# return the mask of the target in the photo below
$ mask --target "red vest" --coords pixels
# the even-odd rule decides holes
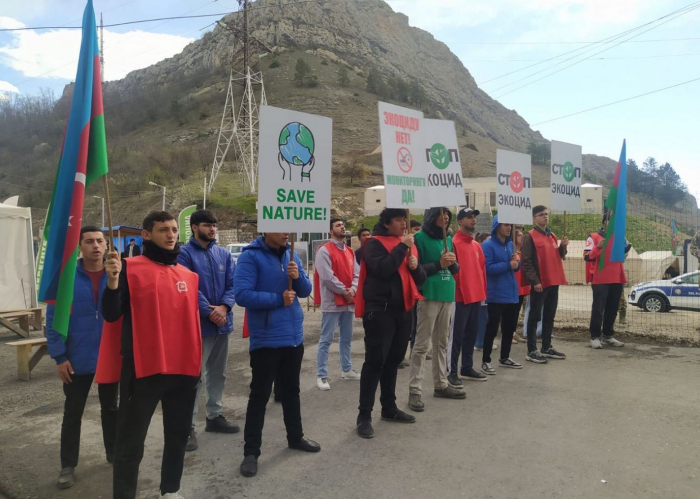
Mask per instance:
[[[591,280],[592,284],[623,284],[627,282],[624,266],[622,262],[611,262],[610,260],[613,244],[614,236],[610,239],[605,247],[605,261],[604,268],[600,271],[600,259],[603,255],[601,250],[597,248],[597,243],[605,238],[596,233],[591,235],[594,242],[594,247],[589,254],[589,259],[593,261],[586,263],[591,265]]]
[[[515,277],[519,287],[518,294],[520,296],[526,296],[530,295],[531,290],[531,286],[527,284],[527,283],[521,268],[515,272]],[[520,251],[518,251],[518,255],[520,255]]]
[[[596,265],[597,262],[594,260],[597,258],[591,255],[595,255],[594,251],[599,252],[597,249],[597,245],[601,239],[605,239],[601,235],[596,232],[589,235],[589,236],[593,241],[593,250],[588,253],[589,260],[586,261],[586,283],[592,283]],[[584,257],[586,256],[586,252],[584,250]]]
[[[119,317],[119,320],[113,323],[105,321],[103,328],[99,350],[97,365],[94,381],[99,384],[105,384],[116,383],[120,381],[122,364],[121,347],[121,332],[123,319]]]
[[[330,257],[333,273],[338,280],[347,288],[351,288],[354,275],[355,256],[353,250],[346,245],[344,250],[340,250],[334,242],[330,241],[323,246],[327,249]],[[319,274],[315,270],[314,275],[314,305],[321,305],[320,280]],[[346,301],[345,296],[334,293],[335,304],[338,306],[345,306],[355,303]]]
[[[563,267],[563,262],[558,249],[558,238],[552,233],[545,235],[536,229],[532,229],[529,233],[535,246],[538,260],[540,282],[543,288],[558,285],[564,285],[568,284]]]
[[[419,292],[408,267],[408,259],[406,258],[399,267],[399,273],[402,284],[404,302],[406,311],[412,310],[416,302],[424,299]],[[366,264],[363,257],[361,265],[358,288],[355,298],[355,317],[362,317],[364,313],[364,300],[363,293],[364,283],[366,276]],[[382,236],[373,236],[373,239],[379,240],[389,253],[402,241],[402,237]],[[414,244],[409,250],[409,256],[418,257],[416,246]]]
[[[200,376],[202,354],[201,331],[198,303],[198,275],[181,265],[168,266],[156,263],[144,256],[137,256],[129,259],[127,271],[132,319],[133,347],[136,377],[141,378],[156,374],[175,374],[193,376]]]
[[[453,247],[460,269],[456,276],[456,291],[455,296],[456,302],[466,304],[481,302],[485,300],[487,296],[487,281],[485,265],[485,258],[480,244],[475,241],[473,237],[458,231],[453,238]]]

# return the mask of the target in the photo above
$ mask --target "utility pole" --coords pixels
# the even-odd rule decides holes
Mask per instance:
[[[104,83],[104,79],[105,75],[104,70],[104,29],[102,13],[101,12],[100,19],[100,57],[99,59],[100,63],[101,83]],[[104,227],[104,221],[103,224]]]

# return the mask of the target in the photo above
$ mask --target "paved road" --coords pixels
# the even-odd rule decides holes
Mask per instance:
[[[486,383],[469,383],[467,401],[436,400],[426,382],[426,410],[412,426],[375,421],[375,439],[361,440],[354,431],[359,383],[339,380],[337,344],[331,351],[332,391],[321,393],[315,386],[315,358],[319,314],[310,313],[308,319],[309,341],[302,374],[302,410],[306,435],[320,442],[324,450],[315,456],[287,450],[280,405],[269,403],[258,477],[242,479],[237,471],[242,457],[242,436],[200,433],[200,450],[188,454],[181,494],[195,499],[317,497],[346,499],[371,497],[394,498],[417,497],[523,498],[699,498],[700,391],[696,388],[700,372],[700,349],[659,346],[652,344],[629,344],[625,349],[592,351],[582,337],[557,339],[556,346],[568,354],[568,359],[539,367],[528,363],[522,371],[501,370]],[[58,447],[63,398],[51,363],[42,360],[31,383],[15,382],[12,348],[0,348],[0,485],[10,498],[111,498],[111,468],[102,457],[97,397],[94,391],[84,417],[81,459],[74,488],[60,493],[53,487],[59,468]],[[245,342],[236,337],[232,342],[225,402],[230,416],[242,423],[250,377]],[[154,417],[141,470],[140,498],[157,498],[163,426],[158,412]],[[362,360],[361,330],[357,322],[353,345],[355,366],[360,368]],[[406,406],[408,370],[401,370],[398,382],[399,405]],[[525,346],[514,347],[513,358],[524,360]]]

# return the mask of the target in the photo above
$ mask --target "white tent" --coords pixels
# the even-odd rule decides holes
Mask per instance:
[[[640,256],[642,260],[642,277],[638,280],[642,281],[659,280],[663,278],[665,272],[670,266],[674,266],[678,272],[679,266],[679,258],[673,255],[671,251],[648,251],[641,254]]]
[[[33,244],[31,213],[30,208],[18,207],[0,203],[0,267],[0,311],[20,310],[37,306]]]

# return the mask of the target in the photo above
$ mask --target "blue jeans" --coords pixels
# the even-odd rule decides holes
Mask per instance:
[[[321,333],[318,347],[317,358],[317,377],[328,377],[328,365],[329,347],[333,340],[336,327],[340,325],[340,336],[339,340],[340,358],[341,367],[343,372],[347,372],[352,369],[351,354],[351,343],[353,331],[353,324],[354,312],[350,311],[344,312],[323,312],[322,316]]]
[[[201,378],[196,388],[196,395],[192,420],[192,426],[194,426],[197,418],[198,410],[198,403],[201,390],[203,383],[205,386],[207,396],[206,407],[206,415],[207,419],[212,420],[221,415],[223,410],[222,399],[225,386],[226,378],[225,374],[228,356],[230,334],[217,334],[212,336],[207,336],[202,338],[202,365]]]
[[[488,306],[482,306],[478,327],[476,342],[475,346],[478,348],[483,350],[487,323],[488,323]]]

